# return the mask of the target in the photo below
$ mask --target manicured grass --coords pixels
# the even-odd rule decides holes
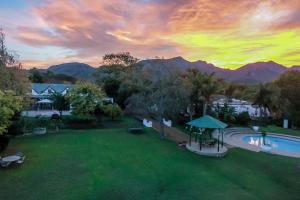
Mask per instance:
[[[265,132],[276,133],[285,134],[289,135],[300,136],[300,130],[288,129],[284,129],[284,128],[273,125],[272,126],[262,127],[262,130],[267,131]]]
[[[62,199],[66,200],[71,199],[155,199],[249,199],[300,199],[300,159],[252,152],[235,148],[231,149],[227,157],[221,159],[202,157],[187,151],[178,148],[176,144],[170,141],[163,141],[159,139],[159,135],[151,129],[147,129],[144,135],[134,135],[127,133],[125,129],[100,129],[98,130],[65,130],[60,133],[43,136],[33,136],[14,139],[9,146],[23,152],[28,157],[23,166],[0,170],[0,199],[6,200],[15,199]]]
[[[104,116],[102,116],[100,124],[101,124],[101,128],[135,128],[140,127],[143,125],[133,117],[125,116],[119,117],[114,120],[111,120],[111,118]]]

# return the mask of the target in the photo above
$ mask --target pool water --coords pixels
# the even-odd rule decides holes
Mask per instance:
[[[278,151],[295,153],[300,154],[300,141],[298,140],[294,140],[280,137],[274,136],[266,136],[265,139],[265,146],[263,143],[263,137],[261,136],[245,136],[244,138],[243,136],[243,141],[251,145],[259,147],[267,151],[268,150],[274,150]]]

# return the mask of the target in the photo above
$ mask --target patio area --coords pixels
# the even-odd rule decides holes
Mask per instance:
[[[189,129],[189,141],[186,145],[186,148],[191,151],[200,155],[208,156],[213,157],[221,157],[225,156],[228,150],[224,145],[223,138],[223,131],[227,126],[228,125],[208,115],[205,115],[197,119],[191,121],[187,123],[187,129]],[[209,130],[214,130],[214,133],[218,134],[216,139],[212,138],[212,134],[211,132],[210,139],[207,139],[207,137],[203,137],[208,134],[204,131]],[[194,135],[194,141],[191,140]]]
[[[189,150],[197,154],[205,156],[216,157],[221,157],[225,156],[228,150],[228,148],[224,146],[219,146],[219,151],[218,149],[218,145],[216,144],[212,146],[203,146],[200,151],[199,147],[199,143],[197,142],[191,142],[191,144],[187,144],[186,147]]]

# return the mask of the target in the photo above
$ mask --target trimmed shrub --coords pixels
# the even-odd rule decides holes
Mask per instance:
[[[246,125],[250,123],[251,121],[251,119],[248,112],[241,112],[243,113],[239,113],[236,117],[236,123],[242,125]]]
[[[9,143],[9,137],[5,135],[0,135],[0,152],[4,151],[8,145]]]
[[[129,128],[128,131],[129,133],[136,134],[140,134],[144,133],[144,129],[142,128]]]
[[[106,115],[110,117],[111,119],[112,120],[113,120],[118,117],[122,114],[122,111],[120,107],[116,104],[110,104],[103,106],[103,110],[105,114]]]
[[[60,116],[56,114],[55,114],[50,117],[22,117],[18,120],[12,122],[11,126],[8,129],[7,135],[20,135],[25,133],[29,133],[33,131],[34,129],[39,128],[45,128],[49,131],[53,131],[54,130],[58,131],[60,129],[58,128],[63,128],[64,126],[61,119],[60,120]]]
[[[61,118],[59,114],[53,114],[51,117],[52,120],[60,120],[60,118]]]
[[[97,118],[92,116],[86,115],[72,115],[70,116],[64,116],[62,119],[63,123],[65,124],[67,128],[83,128],[81,129],[88,128],[96,128],[98,126],[97,119]]]
[[[12,122],[7,131],[7,135],[20,135],[24,134],[24,120],[20,119],[18,120],[12,121]]]

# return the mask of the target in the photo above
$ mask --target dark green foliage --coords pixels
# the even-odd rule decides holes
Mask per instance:
[[[105,92],[108,96],[116,99],[118,96],[118,92],[120,85],[120,81],[115,79],[108,79],[108,81],[107,79],[103,85],[103,88]]]
[[[203,73],[197,69],[191,69],[187,71],[187,72],[184,76],[184,80],[185,88],[188,92],[189,110],[190,119],[191,121],[194,115],[198,116],[200,115],[199,110],[201,111],[201,115],[206,115],[208,111],[208,108],[211,102],[211,96],[220,93],[222,82],[222,80],[220,80],[216,77],[214,73],[208,74]],[[199,109],[201,105],[202,109]]]
[[[30,70],[29,73],[30,73],[29,78],[32,83],[44,83],[43,76],[38,70],[39,69],[34,68]]]
[[[288,116],[293,125],[293,126],[300,127],[300,72],[298,71],[290,71],[285,73],[277,80],[275,84],[281,89],[282,109],[283,113]]]
[[[89,115],[94,115],[95,112],[97,108],[103,104],[103,101],[102,101],[106,94],[102,91],[102,88],[101,88],[96,85],[92,83],[86,82],[80,82],[82,83],[78,84],[68,92],[66,97],[72,106],[72,113],[76,115],[84,115],[82,116]]]
[[[48,117],[21,117],[18,121],[14,121],[13,126],[9,129],[8,134],[13,135],[18,135],[27,133],[31,133],[33,130],[33,129],[42,127],[47,129],[50,132],[55,130],[59,127],[63,127],[62,121]]]
[[[67,110],[69,110],[70,106],[70,101],[65,97],[66,96],[59,93],[54,93],[53,95],[52,93],[53,104],[54,108],[58,110],[60,112],[60,116],[62,116],[62,111]]]
[[[7,135],[0,135],[0,153],[6,149],[9,143],[10,139]]]
[[[218,105],[217,104],[216,113],[217,115],[220,120],[223,121],[227,123],[235,123],[236,121],[236,117],[237,113],[236,113],[234,108],[227,105],[229,104],[225,103],[223,107],[221,107]]]
[[[248,112],[243,112],[238,114],[237,113],[236,119],[236,123],[240,125],[248,125],[251,121],[251,119]]]
[[[7,131],[7,135],[19,135],[24,134],[24,119],[23,121],[21,117],[20,119],[12,121],[12,122]]]
[[[138,59],[132,56],[131,56],[129,52],[121,52],[119,53],[113,53],[107,54],[104,56],[103,57],[103,61],[104,65],[116,65],[129,66],[134,64],[138,62]]]
[[[120,107],[116,104],[109,104],[104,106],[103,105],[103,110],[105,114],[106,115],[112,119],[110,120],[113,120],[118,117],[122,114],[122,111]]]
[[[34,68],[30,70],[29,71],[29,78],[32,83],[64,83],[75,84],[77,81],[78,80],[74,77],[64,74],[54,74],[53,72],[49,71],[45,72],[41,72],[41,71],[35,68]]]
[[[122,108],[125,108],[125,102],[128,97],[132,94],[132,89],[127,87],[124,91],[124,82],[126,82],[129,75],[139,59],[132,57],[127,51],[122,53],[113,54],[106,54],[103,58],[103,64],[105,65],[99,67],[94,75],[97,84],[103,87],[104,90],[108,96],[113,98]]]
[[[51,117],[52,120],[60,120],[61,118],[61,116],[57,114],[53,114]]]
[[[22,65],[18,60],[18,55],[14,53],[15,52],[10,50],[6,47],[5,40],[5,35],[1,27],[0,30],[0,90],[3,91],[12,90],[16,95],[20,96],[24,96],[30,91],[30,87],[29,82],[26,71],[22,69]]]
[[[129,128],[128,131],[129,133],[136,134],[140,134],[144,133],[144,129],[142,128]]]
[[[96,117],[88,115],[73,115],[69,116],[64,116],[62,119],[63,122],[67,128],[76,128],[85,129],[94,128],[98,126],[98,121]]]

